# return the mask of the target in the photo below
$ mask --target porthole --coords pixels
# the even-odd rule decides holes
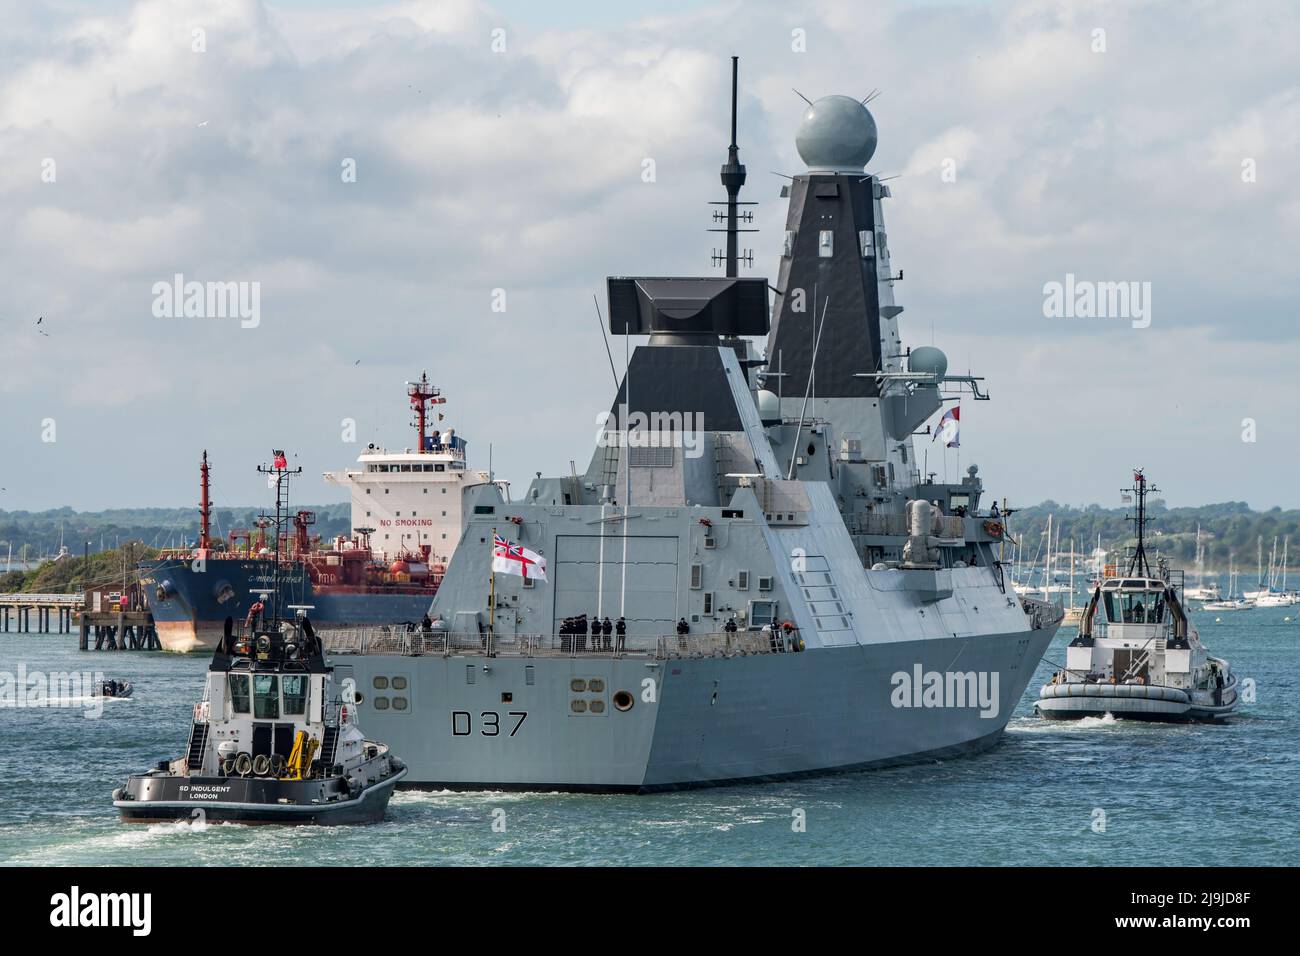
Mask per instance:
[[[589,706],[590,712],[594,714],[599,714],[604,712],[605,708],[604,700],[599,699],[591,699]]]
[[[392,709],[399,711],[406,711],[408,708],[408,699],[403,696],[394,696],[392,699]]]
[[[373,706],[375,710],[380,711],[389,709],[389,700],[387,697],[377,696],[374,701]]]
[[[604,679],[594,678],[588,681],[588,690],[593,693],[604,693]]]
[[[575,699],[571,701],[571,710],[575,713],[585,713],[587,709],[587,705],[585,701],[581,699]]]
[[[578,678],[571,679],[571,691],[575,693],[580,693],[587,690],[587,684],[586,680]]]
[[[394,676],[392,679],[392,688],[395,690],[405,690],[408,686],[407,678],[403,676]]]
[[[383,676],[375,676],[372,681],[373,689],[380,690],[388,689],[389,681],[387,677]]]
[[[634,702],[633,694],[625,690],[620,690],[613,695],[613,703],[615,708],[621,712],[626,712],[632,709]]]

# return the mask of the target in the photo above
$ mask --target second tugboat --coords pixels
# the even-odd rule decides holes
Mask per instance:
[[[1131,489],[1136,501],[1137,543],[1124,573],[1104,578],[1094,592],[1083,616],[1078,636],[1068,645],[1066,665],[1041,689],[1035,712],[1048,719],[1073,719],[1109,713],[1118,718],[1160,721],[1221,720],[1237,706],[1237,680],[1226,661],[1209,656],[1186,610],[1182,571],[1171,571],[1162,558],[1153,573],[1145,552],[1146,496],[1155,489],[1138,469]]]
[[[346,824],[381,821],[395,786],[408,772],[386,745],[365,739],[356,722],[357,699],[348,681],[341,694],[323,657],[321,643],[301,607],[294,623],[280,621],[279,587],[277,583],[250,612],[244,629],[228,624],[208,670],[203,700],[196,704],[187,755],[160,763],[155,770],[130,776],[125,786],[114,791],[113,800],[123,822],[144,823],[198,818],[214,822],[301,824]],[[281,491],[290,473],[281,452],[270,470],[277,484],[276,529],[286,521]]]

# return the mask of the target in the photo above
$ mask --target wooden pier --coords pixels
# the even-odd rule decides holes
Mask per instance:
[[[71,633],[74,616],[83,607],[84,599],[82,594],[9,593],[0,595],[0,632],[9,632],[13,623],[15,632],[60,633]],[[35,628],[33,628],[33,612],[35,612]]]
[[[0,594],[0,633],[11,631],[11,622],[16,633],[72,633],[74,619],[79,626],[79,649],[84,650],[161,650],[152,616],[137,585],[127,589],[125,600],[120,593],[100,590],[70,594],[42,594],[28,593]]]
[[[137,583],[131,583],[125,592],[97,590],[86,594],[83,609],[80,616],[80,638],[79,645],[81,650],[161,650],[152,615],[148,608],[143,591]],[[94,647],[89,644],[94,631]]]

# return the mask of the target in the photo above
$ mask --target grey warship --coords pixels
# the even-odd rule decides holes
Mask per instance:
[[[872,768],[974,754],[996,744],[1060,622],[1060,608],[1016,596],[999,561],[1005,527],[974,466],[950,484],[923,473],[912,437],[959,395],[988,399],[981,378],[948,374],[946,357],[935,347],[904,349],[882,209],[890,188],[867,169],[878,141],[875,121],[863,100],[834,95],[809,103],[795,143],[808,168],[783,188],[789,207],[777,281],[739,276],[741,235],[753,218],[738,197],[747,175],[736,144],[736,65],[733,59],[730,147],[720,175],[727,197],[715,215],[727,246],[715,255],[722,277],[608,277],[608,332],[649,337],[631,353],[585,471],[535,479],[520,502],[490,483],[465,490],[463,535],[423,627],[340,631],[323,635],[337,677],[356,681],[362,719],[410,768],[403,787],[647,792]],[[540,558],[540,575],[492,574],[498,536]],[[747,338],[767,336],[763,352]]]

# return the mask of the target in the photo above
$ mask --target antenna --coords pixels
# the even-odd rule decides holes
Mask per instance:
[[[605,329],[603,317],[601,313],[597,296],[593,292],[593,302],[595,306],[598,318],[598,324],[600,328],[609,360],[615,388],[617,391],[619,384],[610,347]]]
[[[301,474],[302,467],[289,469],[284,450],[276,449],[272,451],[273,460],[270,468],[259,464],[257,471],[268,476],[276,492],[275,516],[259,515],[259,523],[262,528],[274,526],[274,540],[272,586],[270,591],[272,628],[277,628],[280,622],[281,558],[280,543],[285,527],[289,505],[288,482],[290,477]]]
[[[411,406],[417,416],[416,427],[418,434],[417,453],[422,454],[426,452],[426,430],[427,415],[430,405],[445,403],[446,399],[442,397],[439,389],[428,382],[427,372],[423,372],[418,382],[407,382],[408,387],[407,392]]]
[[[754,220],[751,212],[738,213],[738,206],[755,204],[738,202],[738,194],[746,179],[746,170],[738,157],[737,133],[738,56],[732,56],[731,123],[731,139],[726,163],[721,167],[721,181],[727,193],[725,220],[725,228],[708,230],[712,232],[725,232],[727,237],[725,253],[720,254],[715,250],[712,257],[714,265],[725,263],[727,278],[737,277],[739,260],[752,266],[752,251],[747,250],[743,256],[738,253],[738,232],[755,232],[757,229],[740,229],[737,223],[742,219],[748,224]],[[714,211],[714,221],[723,221],[723,214],[719,211]],[[724,203],[711,203],[718,206]]]
[[[1161,490],[1153,485],[1148,485],[1143,469],[1135,469],[1133,478],[1134,484],[1133,488],[1122,489],[1123,492],[1132,492],[1136,498],[1135,514],[1127,519],[1136,523],[1137,545],[1129,565],[1127,574],[1139,573],[1149,577],[1152,576],[1145,552],[1146,499],[1148,494]]]
[[[738,74],[738,56],[732,56],[732,81],[731,104],[731,128],[730,151],[737,151],[737,96]]]
[[[813,102],[806,96],[796,89],[792,88],[793,92],[802,99],[810,106],[813,106]]]

